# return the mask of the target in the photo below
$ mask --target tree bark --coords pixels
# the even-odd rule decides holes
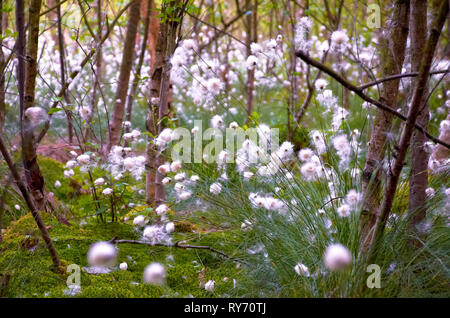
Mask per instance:
[[[120,135],[125,108],[125,104],[134,55],[134,50],[136,41],[137,29],[140,17],[140,0],[136,0],[130,7],[130,11],[125,42],[119,76],[117,90],[116,89],[114,108],[112,116],[111,125],[109,132],[109,139],[107,147],[107,152],[109,152],[111,148],[119,143]]]
[[[144,0],[144,2],[147,2],[146,11],[143,17],[145,17],[144,22],[144,28],[143,32],[144,34],[143,38],[141,42],[141,48],[139,58],[136,69],[131,89],[127,97],[126,106],[126,121],[131,121],[131,117],[132,109],[134,98],[136,94],[140,80],[142,67],[147,46],[148,37],[150,20],[151,9],[152,5],[151,4],[152,0]],[[130,128],[126,127],[125,131],[129,132]]]
[[[172,8],[176,8],[171,12],[166,12],[166,4],[163,4],[162,10],[162,14],[166,16],[166,21],[164,21],[160,27],[160,32],[158,40],[158,45],[160,41],[166,42],[159,48],[157,44],[157,54],[156,59],[161,58],[157,56],[162,53],[163,61],[160,68],[161,72],[161,81],[159,95],[158,124],[157,123],[158,130],[157,131],[159,135],[167,125],[167,120],[169,113],[170,78],[171,65],[170,58],[175,50],[178,27],[181,23],[181,19],[184,12],[184,6],[182,1],[178,0],[171,3]],[[155,207],[165,202],[165,189],[162,183],[163,175],[156,170],[155,173]],[[156,151],[156,167],[162,164],[164,159],[163,153],[160,151]],[[158,49],[163,49],[159,53]]]
[[[22,113],[22,158],[24,166],[25,174],[28,185],[33,196],[38,210],[42,210],[44,206],[44,180],[37,162],[37,156],[36,149],[37,145],[35,141],[34,123]],[[35,87],[37,71],[38,38],[39,36],[39,21],[41,4],[41,0],[32,0],[29,8],[28,35],[26,47],[25,79],[24,84],[24,96],[23,113],[29,108],[34,106],[35,98]]]
[[[6,112],[5,93],[6,95],[5,88],[5,74],[0,74],[0,133],[2,132],[5,121]],[[0,68],[2,71],[5,67],[5,58],[4,56],[2,44],[3,28],[4,23],[3,20],[7,18],[7,15],[4,15],[1,11],[3,7],[3,0],[0,0]]]
[[[246,28],[246,49],[247,57],[252,54],[250,47],[252,42],[257,42],[257,8],[258,2],[255,0],[254,5],[251,11],[251,14],[247,15]],[[247,81],[246,85],[247,95],[247,124],[253,111],[254,93],[255,72],[255,68],[247,69]],[[247,0],[245,7],[250,7],[250,1],[252,0]]]
[[[33,217],[39,229],[51,256],[54,267],[58,267],[62,265],[61,264],[59,257],[51,239],[46,226],[39,213],[38,207],[29,192],[26,186],[21,179],[14,164],[10,155],[7,150],[7,147],[1,135],[0,138],[0,151],[5,159],[18,187],[20,190],[24,198],[27,205],[31,211]]]
[[[426,43],[418,77],[415,85],[413,97],[408,114],[408,119],[404,126],[400,139],[397,156],[393,165],[389,172],[388,179],[383,199],[380,210],[380,215],[376,225],[373,241],[370,250],[368,259],[369,263],[373,262],[376,257],[378,249],[388,217],[390,213],[393,203],[397,186],[404,163],[405,158],[409,147],[411,137],[414,131],[414,125],[420,112],[424,96],[426,92],[429,75],[435,51],[441,32],[449,10],[449,5],[448,1],[443,1],[439,8],[438,14],[430,30],[430,34]]]
[[[426,211],[425,202],[427,197],[425,191],[428,186],[428,154],[425,150],[425,143],[427,140],[426,136],[419,131],[415,130],[412,137],[411,144],[411,167],[409,185],[409,226],[411,231],[418,232],[416,226],[426,217]],[[416,0],[411,0],[410,39],[411,72],[415,72],[419,71],[421,61],[424,51],[423,43],[426,43],[427,35],[427,5],[426,1]],[[428,126],[429,116],[429,112],[425,94],[424,93],[419,111],[417,121],[425,130]],[[412,81],[413,86],[417,83],[417,78],[413,78]]]
[[[164,62],[164,57],[166,45],[165,36],[167,36],[167,25],[163,23],[157,24],[154,22],[161,19],[151,16],[152,25],[157,25],[158,35],[157,33],[154,49],[149,45],[150,53],[154,52],[151,72],[152,72],[150,84],[150,99],[146,125],[147,130],[150,134],[150,140],[154,140],[158,133],[158,112],[162,74],[162,70]],[[156,179],[157,161],[156,163],[157,146],[151,141],[147,143],[146,152],[146,203],[151,206],[154,202],[156,189],[155,183]],[[153,27],[151,33],[153,33],[155,29]]]
[[[61,83],[61,87],[64,87],[66,82],[65,65],[65,53],[64,36],[62,28],[61,5],[56,8],[57,14],[57,19],[58,41],[59,53],[60,61]],[[66,90],[64,93],[64,98],[67,105],[65,110],[67,119],[68,127],[67,125],[69,143],[72,144],[73,140],[73,131],[72,116],[72,112],[70,107],[70,103],[68,91]]]
[[[103,77],[102,74],[102,46],[100,45],[97,50],[95,62],[95,69],[93,75],[93,86],[90,103],[90,111],[86,119],[85,124],[85,129],[83,135],[83,141],[86,143],[89,139],[90,132],[91,128],[90,125],[92,121],[95,111],[97,107],[98,100],[98,96],[97,94]],[[97,24],[97,41],[100,42],[103,36],[102,27],[102,0],[97,0],[96,6]]]
[[[378,216],[378,205],[380,201],[381,183],[381,171],[386,147],[387,135],[390,133],[393,115],[378,108],[373,124],[365,166],[363,172],[363,181],[362,188],[364,199],[362,211],[360,218],[359,225],[361,237],[362,250],[367,251],[373,237],[373,232]],[[406,42],[409,30],[408,22],[410,5],[409,0],[396,0],[392,14],[392,18],[389,24],[389,32],[383,40],[384,47],[382,53],[381,62],[382,60],[383,77],[396,74],[401,73],[403,63],[405,55]],[[380,99],[381,102],[392,108],[396,109],[396,106],[400,79],[383,83],[383,87]]]

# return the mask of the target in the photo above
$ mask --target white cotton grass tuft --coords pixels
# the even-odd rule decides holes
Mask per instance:
[[[326,80],[322,79],[318,79],[315,83],[315,86],[316,90],[321,91],[325,89],[327,87],[328,83]]]
[[[220,193],[222,190],[222,185],[219,183],[214,183],[212,184],[211,184],[210,188],[210,192],[216,195]]]
[[[90,159],[89,155],[85,154],[83,154],[79,156],[78,155],[77,159],[76,159],[79,164],[84,165],[89,164],[90,160]]]
[[[311,149],[307,148],[303,149],[301,149],[298,154],[299,159],[304,162],[306,162],[310,161],[314,154],[314,153]]]
[[[158,169],[157,169],[160,174],[165,175],[170,172],[171,169],[169,164],[164,164],[160,166],[159,165]]]
[[[145,217],[143,215],[139,215],[135,217],[133,221],[133,224],[139,226],[145,226],[146,222]]]
[[[214,292],[215,285],[215,281],[213,280],[209,280],[204,286],[205,290],[210,292]]]
[[[346,44],[349,40],[347,33],[341,30],[336,30],[338,31],[333,32],[331,38],[331,42],[332,40],[333,44],[340,45]]]
[[[179,171],[177,170],[181,169],[182,165],[181,161],[176,161],[172,162],[170,166],[170,170],[174,172]]]
[[[102,192],[102,194],[107,195],[111,195],[113,193],[113,189],[109,188],[105,188]]]
[[[350,215],[351,209],[349,205],[347,204],[342,204],[337,210],[338,215],[341,217],[348,217]]]
[[[168,210],[168,209],[167,205],[163,204],[159,205],[155,210],[155,212],[158,214],[156,215],[161,215],[165,214]]]
[[[297,274],[297,275],[302,276],[309,277],[310,275],[309,270],[307,266],[301,263],[297,263],[294,267],[294,269]]]
[[[119,268],[124,271],[126,271],[128,268],[128,264],[126,262],[122,262],[121,264],[120,262]]]
[[[171,233],[174,232],[175,228],[175,224],[172,222],[170,222],[165,225],[165,229],[167,233]]]
[[[361,194],[354,189],[350,189],[346,196],[346,203],[353,207],[357,205],[360,202],[361,198]]]
[[[88,262],[91,266],[106,267],[110,267],[115,265],[117,256],[117,248],[112,244],[108,242],[98,242],[93,244],[90,248],[87,256]]]
[[[211,127],[214,128],[219,129],[223,128],[223,126],[224,122],[222,117],[218,115],[216,115],[212,117],[211,122]]]
[[[94,183],[97,187],[98,186],[104,185],[105,181],[104,178],[99,178],[95,180]]]
[[[350,252],[344,245],[340,244],[333,244],[328,246],[324,254],[324,263],[327,268],[332,271],[341,270],[345,268],[351,264],[352,260],[352,256]]]
[[[143,280],[145,283],[160,286],[164,285],[166,276],[166,271],[165,267],[161,264],[157,262],[154,262],[147,266],[144,271]]]

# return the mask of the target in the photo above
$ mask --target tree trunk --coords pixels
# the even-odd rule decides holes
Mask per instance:
[[[36,146],[34,130],[34,124],[30,119],[25,117],[24,112],[29,108],[34,106],[35,92],[35,87],[37,71],[38,38],[39,34],[39,16],[41,5],[41,0],[32,0],[29,8],[28,35],[26,49],[25,77],[24,86],[24,98],[23,111],[21,120],[22,124],[22,156],[26,179],[31,192],[35,200],[38,210],[42,210],[44,206],[44,180],[37,162]]]
[[[166,45],[165,36],[167,36],[167,25],[163,23],[158,25],[158,32],[154,48],[152,52],[152,48],[149,44],[150,54],[154,52],[151,72],[152,72],[150,84],[150,99],[147,119],[146,124],[147,131],[150,133],[150,139],[154,140],[158,133],[158,112],[162,74],[162,70],[164,62],[164,58]],[[147,144],[146,151],[146,203],[151,206],[154,202],[156,190],[155,186],[157,165],[156,160],[157,146],[151,141]],[[152,25],[155,25],[154,20],[158,21],[161,19],[151,16]]]
[[[2,74],[0,74],[0,133],[2,132],[5,120],[6,112],[5,93],[6,95],[5,88],[5,72]],[[3,27],[4,23],[3,20],[7,18],[7,16],[3,14],[1,10],[3,9],[3,0],[0,0],[0,69],[4,70],[5,66],[5,59],[3,51],[2,43],[3,31]]]
[[[385,111],[378,109],[373,124],[363,175],[363,181],[362,188],[364,199],[362,211],[359,224],[361,236],[362,250],[366,251],[370,244],[373,237],[373,232],[378,216],[378,205],[380,201],[381,183],[381,171],[386,147],[387,135],[390,133],[393,115]],[[409,28],[408,24],[409,14],[409,0],[396,0],[392,14],[392,18],[388,26],[390,30],[383,40],[382,57],[381,57],[383,73],[382,77],[401,73],[403,63],[405,55],[405,49]],[[384,82],[380,100],[385,104],[395,109],[398,95],[399,80]]]
[[[24,198],[27,205],[31,211],[33,217],[39,229],[51,256],[54,267],[58,267],[62,265],[61,264],[59,257],[51,239],[47,229],[39,213],[39,210],[32,197],[29,193],[27,187],[22,181],[17,171],[10,155],[7,150],[7,147],[1,135],[0,138],[0,151],[2,154],[9,167],[18,187],[20,190]]]
[[[114,108],[112,116],[111,126],[109,132],[109,139],[107,147],[107,152],[109,152],[113,145],[117,145],[119,142],[125,108],[125,104],[132,65],[134,58],[134,51],[138,25],[140,17],[140,0],[136,0],[130,7],[130,11],[125,42],[119,76],[117,90],[116,89]]]
[[[258,2],[255,0],[254,5],[251,11],[251,14],[247,15],[246,32],[246,45],[247,57],[252,54],[250,47],[252,42],[257,42],[257,6]],[[254,91],[255,73],[255,68],[247,70],[247,122],[248,123],[253,111]],[[250,0],[247,0],[246,7],[250,7]]]
[[[150,19],[151,8],[151,4],[152,0],[144,0],[144,2],[147,2],[146,11],[143,17],[145,17],[144,24],[144,31],[143,29],[144,34],[143,38],[141,42],[141,49],[133,81],[132,86],[129,93],[127,97],[126,106],[126,121],[131,121],[131,117],[132,109],[134,98],[136,94],[140,80],[141,75],[141,71],[147,46],[148,35]],[[126,132],[128,133],[130,128],[126,126]]]
[[[414,232],[418,232],[416,226],[426,217],[426,206],[425,208],[426,195],[425,191],[428,186],[428,154],[425,150],[425,143],[427,140],[426,136],[419,131],[415,130],[412,137],[411,146],[411,167],[409,185],[409,227]],[[426,43],[427,35],[427,5],[426,1],[416,0],[411,0],[410,40],[411,60],[411,72],[418,72],[423,54],[424,48],[423,43]],[[429,117],[429,112],[425,94],[424,94],[419,111],[417,122],[427,131]],[[413,77],[412,86],[416,84],[417,80]]]
[[[90,130],[91,129],[90,125],[92,121],[96,107],[97,109],[98,95],[97,95],[102,79],[102,46],[100,45],[97,50],[96,54],[95,65],[95,71],[93,75],[93,86],[90,103],[90,111],[87,116],[85,123],[85,129],[83,135],[83,140],[85,144],[89,140]],[[97,0],[96,6],[97,22],[97,41],[101,41],[103,36],[102,27],[102,0]]]
[[[171,67],[170,58],[175,50],[178,27],[181,23],[181,19],[184,9],[181,1],[177,0],[172,3],[172,7],[177,8],[170,13],[166,11],[166,5],[163,3],[162,13],[166,15],[168,20],[164,22],[160,27],[160,32],[158,42],[161,40],[166,43],[162,45],[163,51],[163,61],[161,71],[161,81],[159,99],[158,122],[158,135],[167,125],[167,118],[169,114],[170,75]],[[155,175],[155,207],[165,202],[165,189],[162,183],[163,175],[156,170]],[[164,159],[164,154],[160,151],[156,151],[156,167],[162,164]]]
[[[167,12],[166,4],[163,4],[161,11],[164,16],[165,14],[166,21],[162,22],[160,29],[156,51],[155,72],[161,72],[160,77],[161,81],[159,92],[158,127],[158,135],[167,125],[167,118],[169,114],[170,77],[170,71],[172,67],[170,62],[170,58],[175,50],[177,36],[178,26],[181,25],[181,20],[184,10],[183,2],[178,0],[171,3],[172,8],[176,8],[171,12]],[[166,196],[164,186],[161,181],[165,177],[156,170],[155,173],[155,207],[165,202]],[[154,148],[153,152],[155,156],[156,167],[158,167],[164,162],[164,154]],[[152,83],[152,88],[153,86],[158,83]],[[157,117],[153,115],[153,118]]]
[[[388,179],[380,210],[380,215],[376,225],[373,241],[368,259],[369,263],[373,262],[376,256],[383,232],[392,207],[397,186],[404,163],[405,158],[409,147],[411,137],[414,131],[414,126],[420,112],[424,96],[426,93],[428,80],[436,47],[446,18],[449,11],[449,5],[448,1],[443,1],[439,9],[439,13],[436,18],[431,28],[429,37],[425,47],[421,63],[419,74],[416,81],[413,97],[408,114],[408,118],[404,126],[400,139],[397,156],[393,165],[389,172]]]
[[[59,53],[60,61],[61,83],[61,87],[64,87],[66,82],[65,65],[65,53],[64,36],[62,28],[61,6],[59,5],[56,10],[57,12],[57,18],[58,40]],[[69,143],[72,144],[73,140],[73,133],[72,114],[69,97],[68,90],[64,91],[64,99],[67,105],[65,110],[67,119],[68,127],[67,125],[68,131],[68,135]]]

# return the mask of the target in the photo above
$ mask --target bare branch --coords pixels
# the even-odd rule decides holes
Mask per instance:
[[[350,82],[345,78],[333,70],[321,63],[309,57],[308,55],[301,51],[297,51],[296,56],[302,59],[304,62],[313,66],[327,74],[339,82],[343,86],[349,90],[353,92],[364,100],[374,105],[379,108],[392,114],[404,121],[407,122],[407,117],[388,106],[378,101],[371,98],[364,93],[362,88],[356,86]],[[419,131],[425,135],[431,140],[435,143],[440,144],[450,149],[450,144],[447,143],[429,134],[423,127],[416,123],[414,123],[414,127]]]
[[[172,247],[184,249],[201,249],[208,250],[214,253],[216,253],[235,262],[246,264],[246,262],[232,257],[228,255],[221,251],[215,249],[209,246],[193,245],[183,244],[183,242],[177,242],[170,244],[169,242],[168,244],[158,243],[153,244],[152,242],[135,240],[124,240],[126,239],[118,240],[117,237],[116,237],[109,241],[109,243],[116,244],[121,244],[125,243],[132,244],[137,244],[150,246],[165,247]]]

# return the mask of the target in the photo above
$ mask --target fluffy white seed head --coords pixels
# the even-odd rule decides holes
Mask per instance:
[[[164,284],[166,276],[166,270],[165,268],[162,264],[155,262],[147,266],[144,271],[143,281],[148,284],[152,284],[156,285],[161,286]]]
[[[117,250],[115,246],[110,243],[106,242],[100,242],[93,244],[90,248],[87,256],[88,262],[91,266],[109,267],[115,265],[116,261],[117,254]]]
[[[339,270],[343,269],[350,265],[352,261],[352,256],[350,252],[344,245],[340,244],[333,244],[328,246],[325,252],[324,257],[324,262],[326,267],[332,271]]]

